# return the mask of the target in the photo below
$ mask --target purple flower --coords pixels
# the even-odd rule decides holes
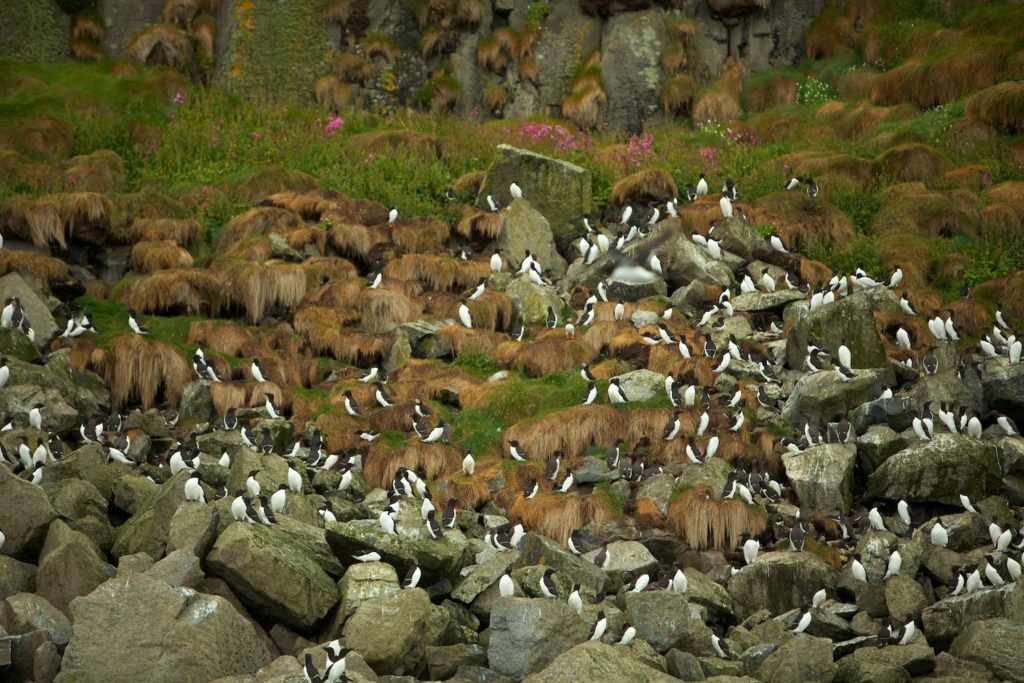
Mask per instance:
[[[183,92],[177,91],[174,96],[172,100],[173,104],[183,104],[185,100],[185,96]]]
[[[251,137],[252,137],[254,141],[259,141],[261,136],[259,132],[255,130],[251,132]]]

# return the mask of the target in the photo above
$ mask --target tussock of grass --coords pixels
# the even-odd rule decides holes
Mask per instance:
[[[1019,134],[1024,132],[1024,81],[1017,80],[1000,83],[975,94],[967,101],[966,108],[967,114],[983,121],[997,129],[1009,134]]]
[[[670,173],[662,169],[640,171],[618,181],[612,188],[612,203],[619,206],[629,203],[663,202],[669,200],[678,195],[676,184]]]
[[[364,475],[368,483],[375,487],[387,488],[394,477],[395,472],[400,466],[415,472],[422,467],[428,480],[432,480],[461,471],[462,457],[453,446],[445,444],[425,444],[417,441],[401,449],[385,452],[377,451],[364,461]]]
[[[199,315],[216,315],[220,308],[224,292],[222,282],[208,270],[188,268],[155,272],[130,281],[122,281],[115,290],[116,296],[128,307],[140,313],[153,313]]]
[[[517,440],[532,458],[544,460],[556,450],[560,449],[570,456],[582,454],[587,447],[593,444],[604,445],[611,443],[624,432],[628,414],[605,405],[576,406],[552,413],[535,421],[517,423],[504,434],[503,443],[507,446],[508,440]]]
[[[287,310],[292,310],[302,301],[306,293],[307,283],[306,274],[301,265],[275,262],[257,263],[239,261],[235,262],[217,262],[214,266],[224,281],[224,301],[229,304],[240,306],[246,311],[248,320],[252,323],[257,323],[270,311],[277,307]]]
[[[917,143],[910,143],[888,149],[877,157],[872,165],[876,177],[898,182],[932,182],[950,169],[950,163],[948,159],[928,145]]]
[[[130,264],[133,269],[146,273],[150,273],[160,270],[191,267],[193,263],[192,255],[186,250],[180,247],[171,240],[162,241],[144,241],[136,243],[131,250]]]
[[[286,234],[303,226],[301,217],[296,213],[287,209],[267,207],[256,207],[232,218],[219,234],[217,242],[219,248],[225,250],[249,237],[266,235],[271,232]]]
[[[169,241],[186,248],[199,244],[203,239],[203,227],[195,220],[190,218],[186,219],[166,218],[138,218],[120,232],[128,242],[140,242],[147,241],[152,242]]]
[[[44,282],[51,282],[64,281],[70,278],[70,274],[68,266],[63,260],[28,251],[16,251],[6,248],[0,251],[0,276],[13,272],[28,274]]]
[[[186,384],[190,381],[191,369],[187,361],[176,348],[164,342],[146,339],[136,334],[127,334],[116,337],[108,346],[102,364],[102,369],[111,393],[111,402],[120,407],[137,400],[145,410],[154,407],[161,390],[164,399],[176,405]]]
[[[606,503],[598,497],[545,493],[529,500],[523,499],[521,493],[509,506],[509,518],[522,522],[526,528],[549,537],[564,545],[573,529],[581,528],[590,523],[601,524],[615,517]]]
[[[681,536],[695,549],[713,548],[719,550],[736,547],[743,532],[758,535],[766,526],[765,514],[758,508],[750,507],[740,500],[716,500],[711,489],[702,485],[687,490],[675,497],[670,503],[666,520],[674,531]]]

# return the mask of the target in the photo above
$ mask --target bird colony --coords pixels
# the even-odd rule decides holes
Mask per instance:
[[[29,277],[0,313],[2,421],[0,436],[0,676],[5,680],[116,681],[304,681],[443,680],[474,681],[795,681],[1024,681],[1024,597],[1021,586],[1024,381],[1019,334],[1007,310],[985,308],[966,286],[953,303],[917,300],[901,271],[833,273],[772,233],[749,227],[737,182],[699,176],[682,197],[640,197],[599,216],[580,216],[573,235],[558,242],[530,201],[546,192],[541,182],[526,177],[468,207],[455,229],[331,192],[280,193],[230,224],[233,240],[277,229],[301,242],[305,216],[344,215],[325,240],[307,239],[306,255],[321,269],[316,284],[296,298],[232,292],[193,308],[186,353],[154,337],[160,306],[140,294],[111,338],[87,309],[57,302]],[[815,180],[796,176],[783,189],[817,196]],[[269,268],[251,273],[269,293],[276,281]],[[55,310],[52,335],[33,326]]]

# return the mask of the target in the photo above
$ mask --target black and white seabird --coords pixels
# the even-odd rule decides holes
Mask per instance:
[[[567,601],[569,605],[577,614],[581,614],[583,606],[582,599],[580,593],[580,584],[576,582],[573,586]]]
[[[610,383],[607,391],[610,402],[614,404],[623,404],[628,402],[628,398],[626,396],[619,383],[621,381],[617,378],[613,378]]]
[[[265,376],[262,370],[260,363],[258,359],[254,359],[250,366],[250,373],[253,378],[256,382],[261,383],[266,382]]]
[[[539,486],[535,478],[530,480],[531,481],[523,491],[523,495],[524,499],[530,499],[534,498],[539,490]]]
[[[502,598],[509,598],[513,596],[515,591],[515,585],[510,575],[506,571],[500,578],[498,582],[499,589],[499,593]]]
[[[551,568],[546,568],[539,581],[539,587],[541,594],[548,598],[556,598],[557,589],[553,578],[554,570]]]
[[[789,629],[792,633],[797,634],[803,633],[809,627],[812,620],[811,607],[809,606],[803,606],[790,625]]]
[[[145,326],[139,323],[133,310],[129,309],[128,314],[128,325],[132,332],[138,335],[146,335],[150,332]]]
[[[524,462],[528,460],[528,457],[524,450],[521,449],[517,440],[511,439],[508,441],[509,447],[509,452],[512,459],[518,461]]]
[[[597,615],[597,620],[591,630],[589,640],[594,641],[600,641],[607,628],[607,619],[603,610],[600,610]]]

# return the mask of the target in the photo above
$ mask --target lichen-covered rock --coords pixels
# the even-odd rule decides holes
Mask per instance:
[[[757,672],[758,678],[769,683],[800,683],[804,681],[830,681],[835,674],[836,666],[832,657],[832,643],[827,639],[801,634],[783,644],[763,662]]]
[[[316,562],[308,551],[282,534],[275,534],[270,528],[235,522],[220,536],[205,560],[210,573],[225,580],[240,597],[256,611],[299,631],[309,631],[338,602],[338,593],[335,584]]]
[[[644,369],[639,369],[614,377],[620,380],[620,386],[623,392],[630,402],[644,402],[654,397],[664,391],[665,377],[659,373]]]
[[[711,641],[711,632],[699,615],[694,613],[683,594],[664,591],[646,591],[641,593],[627,593],[625,601],[626,612],[629,621],[637,630],[637,637],[647,642],[659,653],[664,653],[673,648],[696,654],[712,654]]]
[[[579,616],[563,601],[516,598],[503,598],[496,603],[491,614],[488,660],[493,670],[500,674],[519,680],[545,667],[557,656],[587,639],[589,628]]]
[[[223,676],[253,672],[270,662],[271,658],[252,625],[223,598],[200,593],[187,588],[177,588],[145,575],[133,574],[108,580],[87,596],[76,599],[72,604],[74,631],[61,663],[61,680],[67,683],[135,683],[142,680],[168,683],[186,680],[209,680]]]
[[[524,198],[512,201],[505,211],[502,230],[496,241],[496,246],[501,250],[511,269],[518,267],[529,250],[541,267],[545,276],[561,277],[566,271],[567,264],[557,250],[551,223],[530,201],[524,193]]]
[[[368,599],[360,605],[346,623],[343,631],[344,643],[360,654],[375,671],[384,674],[415,674],[421,670],[426,647],[437,644],[447,626],[450,616],[444,608],[432,605],[425,591],[416,588],[404,590],[391,595]]]
[[[7,598],[4,605],[6,626],[15,634],[27,634],[36,630],[44,630],[55,645],[62,647],[66,645],[72,636],[72,628],[68,617],[41,596],[35,594],[19,593]]]
[[[35,346],[40,349],[51,339],[58,328],[50,311],[50,307],[29,283],[17,272],[12,272],[0,277],[0,301],[6,302],[9,298],[18,297],[25,315],[35,333]]]
[[[850,656],[859,661],[868,661],[895,667],[903,667],[912,677],[926,674],[934,669],[936,660],[934,651],[924,635],[918,630],[914,640],[906,645],[892,645],[880,649],[876,647],[867,647],[859,649]]]
[[[34,559],[37,555],[50,523],[57,516],[48,498],[41,488],[15,475],[6,467],[0,466],[0,508],[0,528],[7,537],[2,550],[5,554],[24,559]]]
[[[642,130],[642,121],[658,111],[659,94],[664,75],[660,60],[668,39],[664,16],[660,10],[654,8],[633,12],[624,12],[613,15],[605,23],[603,36],[600,67],[602,78],[606,86],[608,101],[602,117],[605,124],[613,128],[620,128],[636,132]]]
[[[1024,648],[1024,623],[1000,618],[973,622],[953,642],[949,651],[952,656],[982,664],[999,679],[1019,683],[1024,680],[1024,671],[1019,665],[1020,654]]]
[[[405,538],[385,534],[375,519],[370,522],[361,520],[349,523],[340,522],[328,525],[325,532],[326,542],[335,555],[347,562],[354,556],[376,551],[381,555],[382,561],[400,568],[406,568],[414,564],[422,570],[424,584],[455,575],[469,561],[466,538],[456,531],[447,532],[442,539],[433,540],[428,538]]]
[[[5,554],[0,554],[0,601],[10,596],[19,593],[31,593],[35,591],[35,577],[38,569],[35,565],[19,561]]]
[[[1008,619],[1019,623],[1024,621],[1024,594],[1016,583],[1009,583],[1003,586],[973,593],[947,597],[925,608],[922,615],[923,629],[929,640],[943,646],[947,645],[972,623],[995,619]]]
[[[760,555],[754,563],[745,567],[728,581],[728,590],[736,605],[736,613],[741,619],[765,607],[775,615],[810,603],[813,594],[822,587],[831,587],[834,582],[834,572],[828,565],[809,552],[778,551]]]
[[[959,505],[961,493],[977,500],[1002,491],[1002,473],[997,450],[992,444],[961,435],[939,432],[930,441],[918,442],[888,458],[868,479],[868,496],[897,500],[904,498],[911,502],[928,502]]]
[[[801,453],[784,453],[782,458],[786,475],[801,504],[815,510],[830,511],[837,509],[848,512],[852,503],[852,494],[854,467],[857,452],[855,446],[850,444],[825,444],[806,449]]]
[[[394,568],[382,562],[370,562],[353,564],[348,567],[338,585],[341,602],[338,611],[338,620],[347,619],[365,600],[391,595],[400,591],[399,578]]]
[[[190,476],[187,471],[181,471],[163,483],[158,493],[146,501],[142,508],[118,529],[114,545],[111,552],[115,558],[140,552],[147,552],[155,561],[164,554],[169,533],[171,520],[178,508],[184,501],[184,483]]]
[[[837,414],[846,412],[881,393],[882,389],[893,384],[894,376],[892,370],[887,368],[856,370],[853,378],[847,382],[838,381],[834,372],[830,371],[803,374],[798,380],[782,409],[782,417],[793,426],[801,429],[806,421],[814,425],[823,425]]]
[[[579,232],[583,216],[591,211],[591,184],[590,171],[570,163],[503,144],[498,146],[499,155],[489,169],[476,200],[477,207],[487,209],[486,196],[491,195],[512,213],[509,189],[511,183],[516,182],[522,190],[524,198],[534,210],[545,218],[551,235],[562,245]],[[537,249],[531,249],[529,241],[522,245],[511,241],[506,256],[520,260],[526,248],[547,257],[540,241],[536,243]],[[555,262],[561,260],[560,256],[556,259],[552,255],[551,262],[542,258],[540,264],[560,274],[565,272],[564,260],[559,267]],[[506,218],[506,231],[511,218]]]
[[[851,352],[853,369],[880,368],[886,364],[886,352],[873,315],[874,311],[890,313],[900,313],[898,298],[885,287],[875,287],[859,291],[833,304],[829,304],[801,314],[787,336],[786,356],[787,366],[792,369],[804,369],[808,338],[812,336],[819,345],[833,352],[845,341]]]
[[[525,679],[525,683],[577,683],[581,681],[629,681],[633,683],[671,683],[678,680],[666,673],[652,667],[629,655],[627,649],[598,642],[587,642],[576,646],[557,657],[541,671]]]
[[[89,538],[71,529],[58,518],[50,524],[46,540],[42,549],[36,579],[36,592],[65,614],[70,615],[70,603],[76,597],[86,595],[115,574],[114,568],[108,564]]]
[[[593,598],[604,593],[608,584],[608,576],[591,562],[571,553],[563,546],[541,534],[530,533],[526,535],[519,547],[519,557],[513,564],[514,569],[535,565],[542,565],[554,569],[556,573],[567,576],[572,583],[579,583],[581,587],[581,594]]]
[[[511,279],[505,291],[513,306],[517,319],[527,324],[531,324],[546,321],[548,308],[551,307],[559,318],[559,323],[564,323],[561,317],[564,304],[554,287],[534,284],[525,276],[518,276]]]

